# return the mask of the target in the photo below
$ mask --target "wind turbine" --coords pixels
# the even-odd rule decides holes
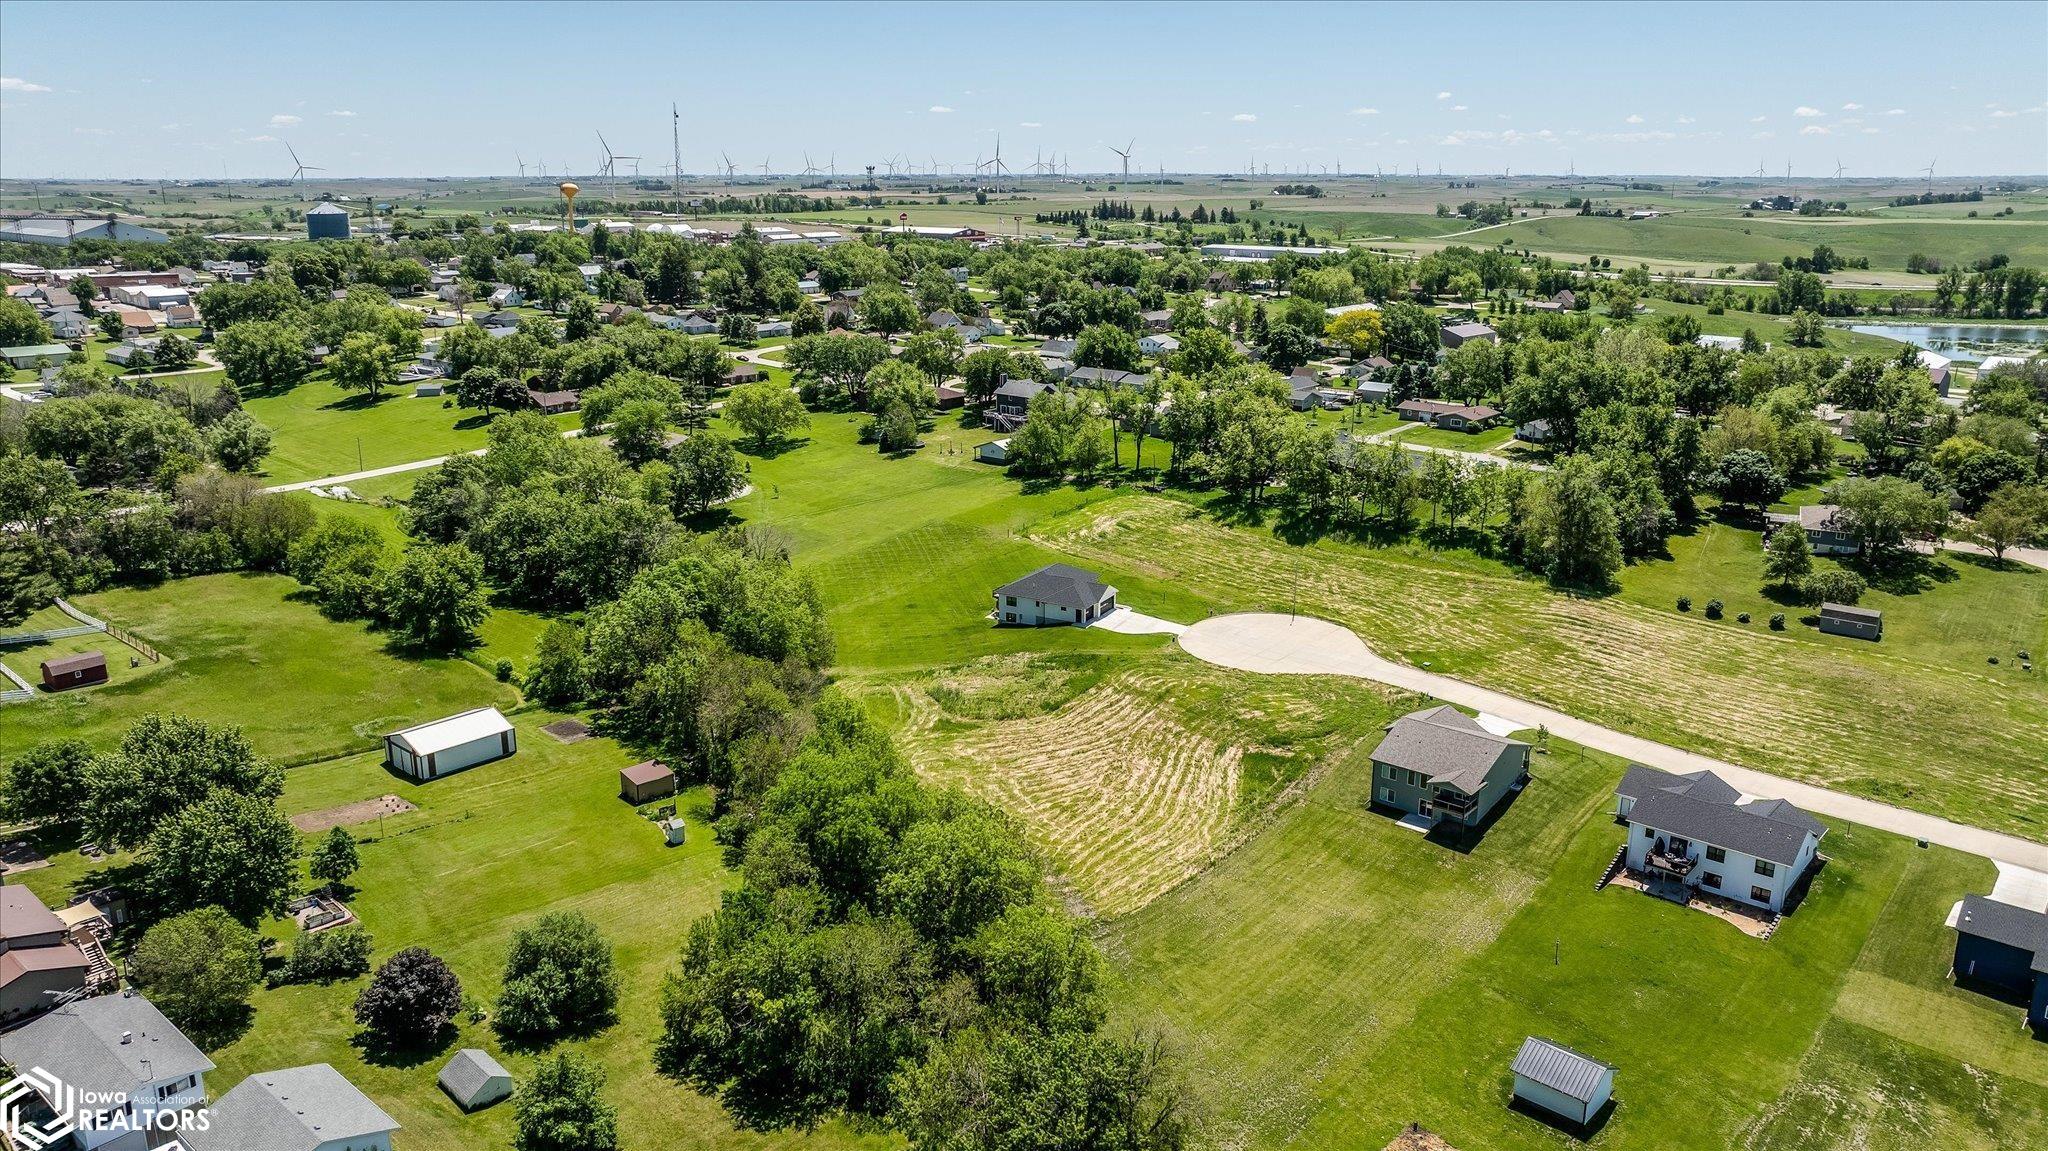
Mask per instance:
[[[1837,166],[1833,177],[1838,180],[1841,178],[1845,169],[1838,157]]]
[[[721,151],[721,157],[725,182],[730,187],[736,167],[730,159],[728,154]]]
[[[804,158],[804,168],[799,174],[800,178],[812,176],[819,174],[819,170],[809,158],[807,151],[802,153]]]
[[[1766,173],[1763,159],[1760,158],[1759,165],[1754,174],[1755,177],[1760,179],[1764,177]]]
[[[1126,149],[1120,150],[1111,147],[1110,150],[1120,156],[1122,163],[1122,177],[1124,181],[1128,181],[1129,175],[1129,158],[1136,139],[1132,138],[1127,144]]]
[[[765,180],[770,176],[770,162],[773,157],[765,156],[760,169]]]
[[[526,177],[526,165],[519,153],[515,152],[515,159],[517,163],[519,175],[522,180]]]
[[[616,192],[617,164],[618,160],[628,160],[636,162],[636,176],[637,174],[637,162],[641,157],[620,155],[613,152],[601,132],[597,132],[605,157],[605,161],[602,174],[608,178],[610,200],[617,202]]]
[[[1936,161],[1931,161],[1923,171],[1927,178],[1925,192],[1931,196],[1931,186],[1935,168]]]
[[[325,171],[323,167],[305,165],[296,154],[287,141],[287,148],[295,166],[292,181],[296,183],[300,181],[305,173],[309,171]]]

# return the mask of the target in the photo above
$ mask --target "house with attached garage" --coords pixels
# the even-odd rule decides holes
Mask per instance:
[[[1374,802],[1424,819],[1433,828],[1446,823],[1466,827],[1480,825],[1500,802],[1527,781],[1530,745],[1489,731],[1475,719],[1446,704],[1402,716],[1387,727],[1385,736],[1371,754]]]
[[[515,729],[495,707],[483,707],[392,733],[384,737],[388,767],[419,780],[429,780],[511,755],[517,750]]]
[[[392,1135],[401,1125],[331,1065],[324,1063],[253,1074],[209,1107],[206,1127],[182,1134],[183,1141],[193,1151],[386,1151],[392,1151]]]
[[[1792,527],[1805,532],[1811,553],[1818,555],[1835,555],[1854,554],[1862,551],[1862,540],[1852,533],[1835,505],[1804,505],[1795,514],[1767,513],[1767,533]]]
[[[1959,983],[1968,982],[2000,989],[2027,1004],[2026,1024],[2038,1032],[2048,1032],[2048,913],[1977,895],[1965,895],[1951,910],[1946,923],[1957,935],[1951,974]]]
[[[1629,827],[1624,864],[1632,875],[1642,876],[1649,892],[1682,901],[1698,890],[1774,913],[1783,912],[1787,898],[1816,861],[1826,826],[1789,802],[1778,799],[1750,800],[1709,770],[1677,776],[1645,765],[1631,765],[1617,788],[1617,814]]]
[[[1102,582],[1097,574],[1064,564],[1050,564],[995,590],[992,618],[1001,624],[1028,626],[1086,625],[1105,616],[1116,609],[1117,589]]]

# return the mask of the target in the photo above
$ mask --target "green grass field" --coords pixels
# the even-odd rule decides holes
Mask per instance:
[[[273,431],[273,449],[263,462],[264,474],[274,483],[287,483],[371,469],[481,448],[486,442],[488,420],[476,411],[455,406],[451,398],[417,398],[406,388],[391,389],[376,399],[335,386],[320,372],[298,386],[280,393],[255,396],[245,400],[246,411]],[[565,430],[579,426],[574,412],[550,417]]]
[[[1394,438],[1396,443],[1445,448],[1469,452],[1487,452],[1501,447],[1513,440],[1514,430],[1513,425],[1502,425],[1476,432],[1469,432],[1418,425]]]

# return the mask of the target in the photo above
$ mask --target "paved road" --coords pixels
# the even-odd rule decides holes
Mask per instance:
[[[2048,846],[1802,783],[1689,752],[1581,720],[1551,708],[1379,657],[1351,630],[1323,620],[1276,614],[1248,613],[1211,618],[1191,625],[1179,638],[1180,646],[1198,658],[1229,667],[1268,673],[1345,675],[1389,684],[1504,717],[1528,728],[1543,727],[1558,737],[1677,774],[1709,769],[1746,794],[1767,798],[1784,798],[1806,810],[1942,845],[1985,858],[2038,871],[2048,871]]]

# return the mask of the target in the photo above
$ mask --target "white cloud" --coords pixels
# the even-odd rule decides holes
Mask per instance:
[[[1758,132],[1752,134],[1751,139],[1764,140],[1772,139],[1776,136],[1774,132],[1766,130]]]
[[[1639,114],[1631,114],[1625,118],[1625,123],[1632,124],[1640,124],[1645,122],[1643,117]]]
[[[1801,118],[1811,118],[1823,116],[1825,114],[1819,109],[1808,106],[1800,106],[1794,110],[1794,115]]]
[[[278,114],[271,116],[269,123],[275,126],[287,126],[301,123],[301,117],[289,114]]]
[[[158,131],[163,131],[168,132],[181,130],[185,125],[173,122],[161,125]]]
[[[2009,118],[2018,116],[2020,113],[2011,110],[2003,109],[1994,109],[1990,112],[1990,116],[1994,118]]]
[[[1462,104],[1458,104],[1451,107],[1449,111],[1456,112],[1463,112],[1468,110],[1467,106]]]
[[[1873,127],[1865,127],[1861,129],[1862,134],[1880,134],[1880,129]]]
[[[279,138],[275,136],[267,134],[263,134],[244,138],[243,142],[256,142],[260,143],[275,142],[279,142]]]
[[[1678,116],[1675,122],[1681,125],[1688,125],[1695,122],[1695,118],[1688,116]]]
[[[357,114],[350,110],[334,110],[327,113],[327,116],[341,118],[354,118]]]
[[[1043,128],[1042,122],[1032,121],[1020,122],[1020,127],[1031,129]]]
[[[1860,103],[1852,102],[1847,102],[1842,107],[1842,111],[1849,112],[1861,111],[1863,107]]]
[[[931,105],[928,110],[932,114],[946,114],[951,113],[955,110],[949,106],[939,105]]]
[[[1435,98],[1440,101],[1450,99],[1453,94],[1447,90],[1445,91],[1440,91]]]
[[[1800,134],[1806,136],[1817,136],[1830,134],[1830,129],[1821,125],[1808,125],[1800,129]]]
[[[44,93],[52,91],[50,87],[28,81],[18,77],[0,76],[0,91],[31,93]]]
[[[1232,116],[1233,122],[1244,123],[1253,123],[1257,121],[1257,115],[1250,113],[1245,113],[1241,112]]]
[[[1370,116],[1379,114],[1379,109],[1372,107],[1360,107],[1351,110],[1350,114],[1356,116]]]
[[[110,136],[114,134],[110,129],[96,127],[73,127],[74,134],[97,136]]]
[[[1906,110],[1902,108],[1893,108],[1886,111],[1883,115],[1892,116],[1898,116],[1907,114]]]
[[[1750,119],[1750,123],[1762,123],[1767,122],[1768,117],[1763,115],[1757,115]]]

